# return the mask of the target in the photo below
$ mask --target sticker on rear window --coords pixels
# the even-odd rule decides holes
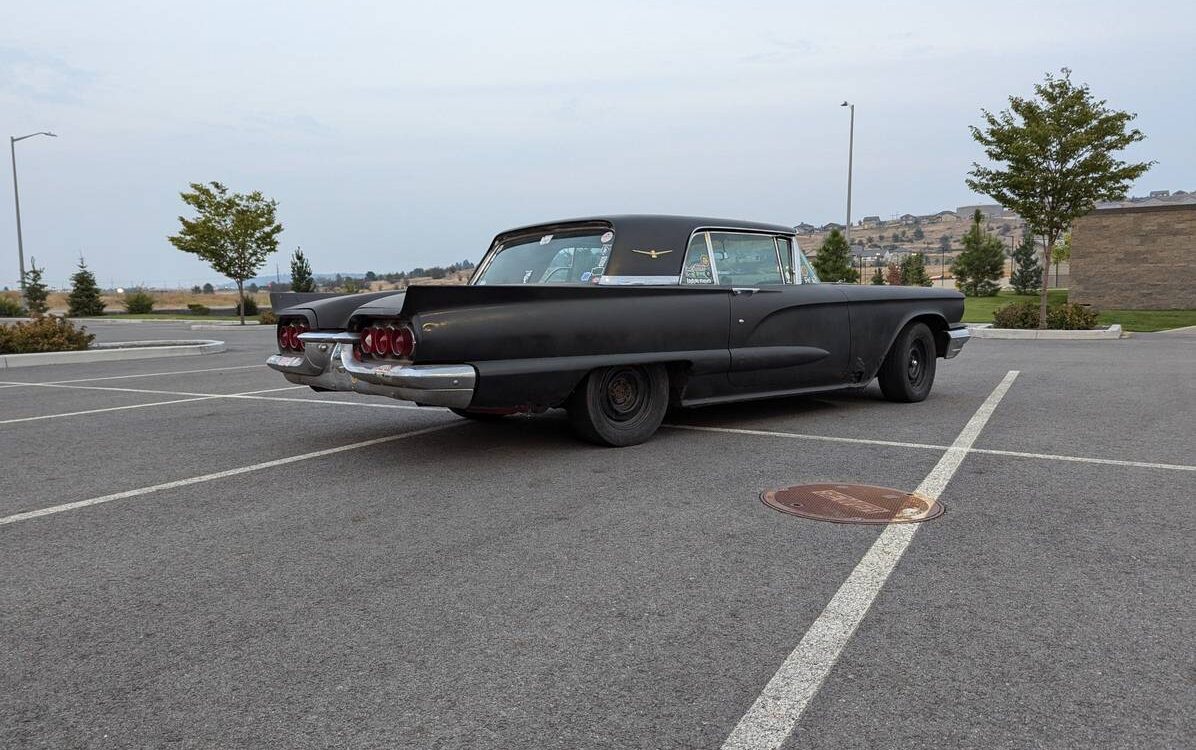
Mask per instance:
[[[548,234],[541,237],[539,244],[542,245],[546,245],[550,243],[553,238],[553,234]]]
[[[613,240],[614,235],[613,231],[606,231],[600,238],[600,242],[604,244],[609,243]]]

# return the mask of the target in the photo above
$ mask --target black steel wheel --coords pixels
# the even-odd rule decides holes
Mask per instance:
[[[663,365],[621,366],[597,369],[589,373],[572,395],[567,406],[570,421],[576,433],[584,439],[600,445],[620,447],[642,443],[654,434],[663,420],[669,401],[669,381],[667,371]]]
[[[887,355],[878,374],[878,381],[885,399],[898,402],[921,402],[930,394],[936,371],[936,350],[932,331],[923,323],[912,323],[901,331]]]

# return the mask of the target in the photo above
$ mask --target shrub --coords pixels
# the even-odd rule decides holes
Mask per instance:
[[[26,311],[20,302],[19,298],[15,298],[5,295],[0,295],[0,317],[25,317]]]
[[[1028,329],[1038,327],[1039,303],[1031,301],[1027,301],[1010,304],[999,308],[994,312],[994,326],[998,328],[1005,328]]]
[[[139,290],[133,290],[125,294],[122,304],[125,306],[127,312],[131,314],[144,314],[152,312],[155,302],[154,297],[149,293]]]
[[[259,314],[259,309],[255,299],[251,297],[246,297],[244,300],[244,316],[251,316]],[[240,302],[235,306],[237,315],[241,315]]]
[[[273,310],[267,309],[260,312],[259,316],[259,322],[264,325],[277,325],[278,319]]]
[[[187,306],[189,312],[195,315],[209,315],[211,311],[208,306],[198,303],[188,303]]]
[[[1097,311],[1079,304],[1061,303],[1048,307],[1047,324],[1048,329],[1079,330],[1088,330],[1096,327],[1098,320]],[[1003,306],[994,312],[994,326],[1000,328],[1034,329],[1038,327],[1039,302],[1026,301]]]
[[[87,333],[85,328],[76,326],[73,322],[64,318],[40,317],[32,321],[16,323],[10,326],[0,324],[0,354],[12,354],[86,350],[94,339],[94,334]]]
[[[1048,308],[1048,327],[1054,329],[1077,330],[1086,330],[1096,327],[1098,319],[1098,311],[1079,304],[1064,303],[1058,305],[1054,305]]]

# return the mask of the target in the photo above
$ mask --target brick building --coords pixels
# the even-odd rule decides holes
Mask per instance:
[[[1196,201],[1182,200],[1163,203],[1157,200],[1104,205],[1075,221],[1072,228],[1072,252],[1070,266],[1070,301],[1110,309],[1196,309]]]

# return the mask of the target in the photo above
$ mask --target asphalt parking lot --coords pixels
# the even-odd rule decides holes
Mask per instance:
[[[0,373],[0,632],[0,747],[570,748],[1190,747],[1196,736],[1196,552],[1196,334],[1142,334],[1114,342],[971,341],[959,358],[940,365],[934,393],[923,405],[885,403],[875,387],[838,396],[763,402],[679,413],[648,445],[606,450],[576,442],[557,414],[478,425],[441,410],[295,388],[260,364],[274,346],[270,330],[191,331],[176,325],[98,323],[99,339],[222,338],[229,352],[212,356],[30,368]],[[761,490],[823,480],[935,490],[948,512],[926,524],[885,527],[821,523],[783,515],[760,503]]]

